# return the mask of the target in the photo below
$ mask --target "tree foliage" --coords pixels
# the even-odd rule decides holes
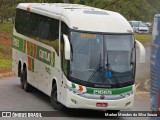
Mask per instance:
[[[148,21],[152,21],[153,18],[156,13],[160,12],[160,1],[158,0],[154,0],[154,3],[153,0],[75,0],[75,2],[73,3],[83,4],[87,5],[104,9],[118,12],[122,14],[124,16],[129,20],[135,20]]]
[[[160,13],[160,1],[158,0],[154,0],[154,3],[153,0],[0,0],[0,18],[2,22],[7,19],[12,18],[15,16],[15,9],[18,3],[27,3],[31,2],[32,3],[36,2],[41,3],[64,3],[62,2],[69,3],[81,4],[86,5],[96,7],[103,9],[119,12],[120,13],[129,20],[137,20],[148,21],[152,21],[154,16],[154,14]]]

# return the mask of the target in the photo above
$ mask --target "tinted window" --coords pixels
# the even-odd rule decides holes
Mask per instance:
[[[15,25],[15,27],[18,33],[25,35],[34,39],[35,40],[39,41],[51,46],[56,50],[57,54],[59,54],[59,20],[51,18],[37,14],[28,12],[23,10],[17,9]]]
[[[15,28],[17,31],[17,32],[22,34],[27,35],[29,34],[30,26],[30,13],[26,11],[17,9],[16,14],[15,24]]]

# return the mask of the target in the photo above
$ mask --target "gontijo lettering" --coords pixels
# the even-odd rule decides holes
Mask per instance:
[[[51,54],[46,52],[47,51],[44,51],[40,49],[39,52],[39,57],[49,62],[50,62],[51,58]]]

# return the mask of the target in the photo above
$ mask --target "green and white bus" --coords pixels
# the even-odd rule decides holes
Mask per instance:
[[[143,62],[145,58],[145,51],[143,45],[134,39],[133,29],[125,18],[118,13],[76,4],[63,4],[57,3],[53,4],[43,3],[21,3],[17,6],[15,24],[13,32],[13,50],[12,59],[13,63],[12,68],[16,75],[20,77],[21,85],[24,90],[27,91],[34,87],[51,97],[51,103],[54,109],[62,109],[63,107],[102,110],[124,110],[132,108],[134,99],[135,80],[136,62],[136,45],[138,46],[140,55],[140,62]]]

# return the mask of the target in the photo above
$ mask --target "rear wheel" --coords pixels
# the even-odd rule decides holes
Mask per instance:
[[[61,110],[65,107],[60,103],[58,102],[57,97],[57,87],[55,83],[52,88],[51,97],[51,103],[53,108],[57,110]]]
[[[24,89],[24,85],[23,74],[23,70],[20,74],[20,81],[22,89]]]
[[[22,77],[20,78],[22,78],[21,82],[22,80],[21,84],[22,88],[27,92],[31,90],[31,87],[27,81],[27,70],[25,68],[22,73]]]
[[[21,77],[21,62],[19,60],[18,69],[18,77]]]

